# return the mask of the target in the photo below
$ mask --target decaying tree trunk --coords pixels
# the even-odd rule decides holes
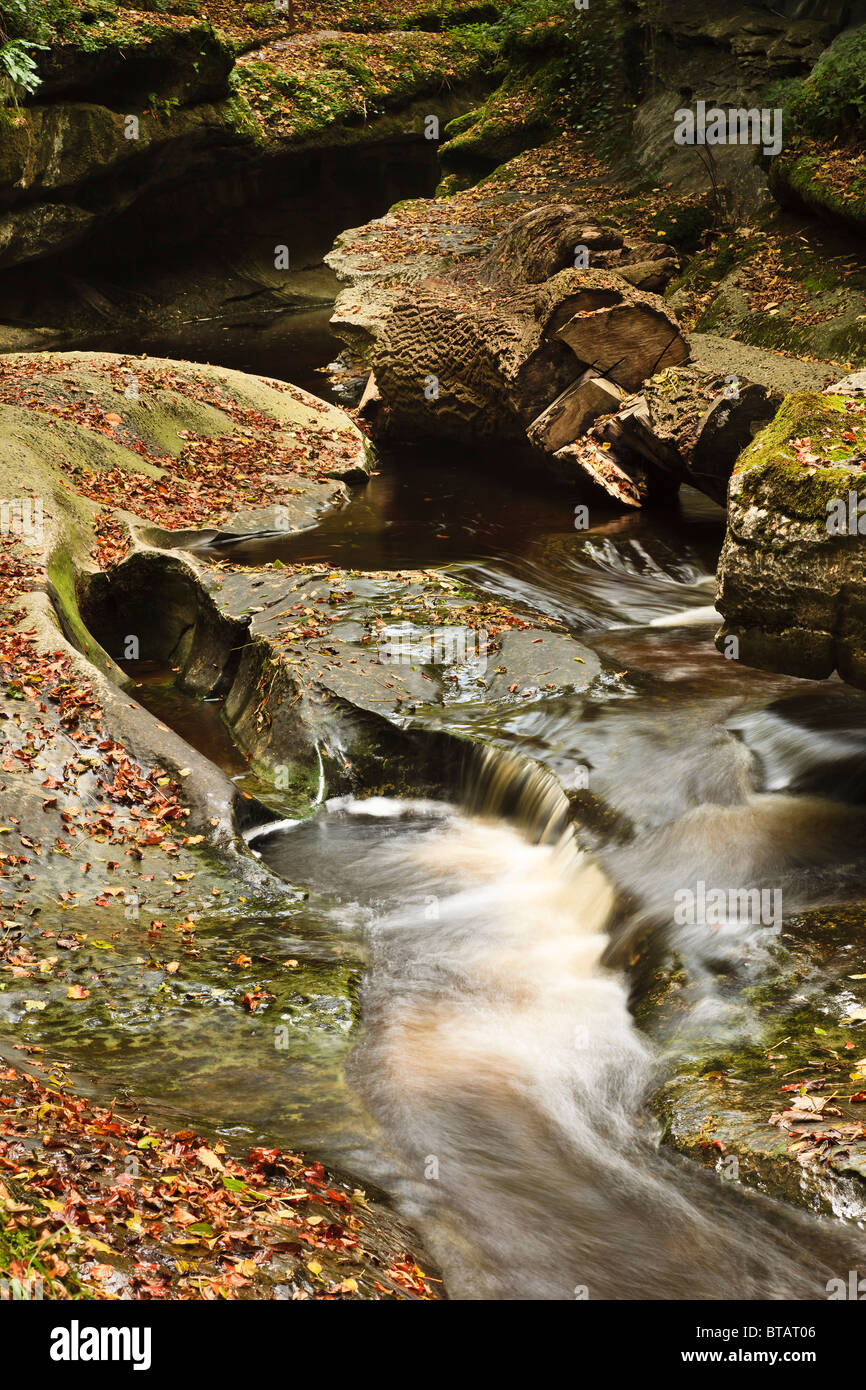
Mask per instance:
[[[684,479],[724,505],[733,464],[757,431],[772,420],[784,398],[782,392],[746,380],[705,371],[690,365],[662,373],[643,386],[655,436],[677,450],[683,462]]]
[[[689,351],[676,323],[662,305],[628,300],[624,295],[618,304],[578,312],[558,330],[559,336],[569,345],[580,360],[600,371],[627,390],[634,391],[655,372],[688,361]]]
[[[642,394],[629,398],[615,413],[603,415],[590,426],[580,440],[558,451],[558,463],[566,460],[576,475],[579,470],[627,506],[638,506],[666,495],[687,482],[724,505],[728,482],[736,459],[757,430],[772,419],[783,397],[761,385],[688,367],[669,368],[643,384]]]
[[[552,453],[580,438],[600,416],[620,410],[625,394],[614,384],[596,375],[586,373],[552,402],[530,425],[528,435],[532,443]]]
[[[516,221],[495,244],[488,255],[448,277],[424,280],[399,299],[387,315],[372,363],[383,400],[388,431],[397,435],[423,434],[488,445],[505,442],[525,445],[529,428],[567,388],[578,382],[588,368],[600,368],[616,383],[630,389],[663,363],[686,360],[689,351],[676,323],[660,298],[637,289],[612,268],[574,266],[576,248],[598,258],[630,254],[618,233],[588,222],[584,213],[568,204],[536,209]],[[579,421],[585,428],[605,405],[616,406],[609,398]],[[553,454],[563,441],[562,426],[554,431]],[[536,442],[543,442],[546,424],[535,429]],[[633,254],[646,259],[642,245]]]

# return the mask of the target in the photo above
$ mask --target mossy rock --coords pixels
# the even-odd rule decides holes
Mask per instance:
[[[856,503],[866,492],[859,459],[866,448],[866,415],[854,397],[805,393],[788,398],[775,419],[739,458],[730,482],[727,535],[719,564],[717,606],[726,621],[715,642],[728,655],[730,639],[735,638],[737,658],[758,668],[811,679],[826,679],[836,670],[843,680],[866,688],[866,571]],[[811,451],[814,463],[802,462],[802,455]],[[852,527],[851,498],[855,501]]]
[[[866,170],[862,150],[852,150],[850,160],[839,167],[845,172],[845,182],[840,186],[831,182],[822,174],[827,160],[820,154],[790,152],[773,163],[770,173],[770,189],[779,202],[787,206],[797,206],[829,219],[862,236],[866,229]]]
[[[843,396],[812,393],[801,393],[788,398],[772,421],[740,456],[734,467],[734,473],[743,475],[742,502],[772,503],[773,508],[796,520],[824,525],[828,516],[827,503],[847,493],[849,488],[860,480],[859,470],[843,467],[808,468],[796,460],[791,445],[791,439],[812,439],[814,450],[832,462],[848,459],[861,447],[866,447],[866,425],[860,425],[860,445],[841,440],[840,434],[854,425]]]
[[[476,109],[465,113],[448,122],[444,129],[446,140],[451,140],[463,134],[477,124],[481,118],[481,111]]]
[[[439,3],[430,4],[407,16],[405,22],[405,28],[435,32],[468,24],[483,23],[495,23],[500,17],[500,5],[483,0],[439,0]]]
[[[40,79],[37,102],[62,98],[116,106],[127,110],[152,103],[153,99],[182,104],[215,100],[228,94],[228,78],[235,62],[231,49],[206,22],[184,26],[144,21],[133,26],[122,15],[115,24],[76,34],[74,38],[61,40],[34,54]]]
[[[767,101],[784,108],[786,129],[820,140],[848,140],[863,141],[866,137],[866,85],[862,79],[866,65],[866,24],[854,31],[841,34],[821,55],[806,78],[777,84],[766,92]]]

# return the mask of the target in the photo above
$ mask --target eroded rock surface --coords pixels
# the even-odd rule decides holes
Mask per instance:
[[[734,638],[739,659],[765,669],[821,679],[837,672],[853,685],[866,686],[866,579],[859,508],[866,451],[866,417],[861,397],[836,393],[789,396],[773,422],[740,457],[730,486],[727,535],[719,566],[717,605],[725,620],[716,642],[722,650]]]

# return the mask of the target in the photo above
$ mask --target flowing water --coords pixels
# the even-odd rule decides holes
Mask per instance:
[[[392,1193],[423,1234],[443,1270],[453,1298],[772,1298],[817,1296],[858,1243],[758,1197],[728,1189],[716,1178],[659,1151],[642,1105],[657,1063],[630,1017],[625,980],[602,965],[614,897],[610,879],[565,836],[555,843],[533,844],[515,828],[428,804],[334,802],[318,820],[272,838],[268,862],[291,877],[328,882],[365,924],[371,952],[362,995],[364,1034],[349,1063],[349,1076],[381,1130],[382,1142],[357,1153],[353,1164]]]
[[[295,538],[262,538],[230,547],[232,559],[292,558],[377,568],[446,562],[490,595],[556,617],[629,675],[628,686],[542,701],[504,717],[472,704],[448,715],[449,724],[491,735],[490,755],[456,807],[380,800],[327,802],[312,819],[256,836],[255,849],[287,880],[313,890],[332,926],[363,934],[367,951],[360,1035],[346,1065],[349,1086],[375,1124],[340,1152],[340,1161],[388,1191],[421,1233],[441,1267],[451,1296],[478,1298],[814,1298],[866,1248],[857,1223],[841,1229],[738,1188],[660,1149],[646,1098],[665,1070],[665,1049],[637,1029],[629,1008],[629,977],[619,969],[636,938],[678,950],[694,981],[689,1021],[721,1042],[743,1028],[742,989],[771,970],[780,927],[730,915],[713,931],[704,919],[677,927],[671,910],[677,888],[699,883],[782,894],[786,913],[856,899],[864,868],[864,823],[859,806],[866,739],[866,700],[836,684],[820,687],[739,669],[715,652],[712,568],[721,533],[719,512],[687,494],[680,516],[601,517],[589,532],[574,532],[569,501],[510,482],[495,492],[454,463],[434,478],[397,460],[349,509]],[[569,787],[576,772],[633,827],[630,837],[597,837],[590,854],[568,828],[563,794],[543,771],[526,773],[528,756]]]
[[[558,620],[602,657],[608,672],[589,692],[500,709],[469,701],[443,712],[442,725],[486,737],[489,751],[454,805],[388,800],[329,800],[324,786],[308,819],[282,821],[251,840],[257,854],[308,897],[279,923],[237,920],[213,947],[298,957],[311,982],[273,1012],[290,1023],[291,1049],[285,1058],[254,1049],[226,1012],[220,1060],[194,1038],[183,1061],[142,1062],[138,1045],[117,1061],[118,1074],[229,1133],[306,1147],[389,1193],[439,1262],[450,1296],[466,1298],[823,1298],[827,1281],[866,1259],[864,1202],[838,1205],[836,1223],[780,1204],[662,1149],[647,1100],[695,1029],[710,1048],[750,1035],[749,989],[776,976],[787,923],[817,906],[855,904],[852,973],[863,941],[864,795],[866,788],[866,698],[834,682],[816,685],[743,669],[714,650],[713,570],[723,534],[723,514],[687,490],[677,511],[627,516],[595,509],[589,529],[575,530],[573,497],[514,470],[491,481],[472,458],[401,450],[346,507],[305,532],[212,542],[209,554],[249,564],[305,561],[378,571],[445,565],[492,599]],[[632,1007],[646,980],[634,962],[676,953],[691,984],[677,1026],[652,1038],[635,1023]],[[247,773],[211,719],[199,721],[158,684],[142,687],[140,698],[245,785]],[[676,894],[703,884],[783,906],[766,922],[734,910],[675,921]],[[362,976],[359,998],[348,984],[344,1008],[316,984],[320,962]],[[605,815],[572,831],[563,790],[589,788]],[[839,985],[839,1004],[858,996]]]

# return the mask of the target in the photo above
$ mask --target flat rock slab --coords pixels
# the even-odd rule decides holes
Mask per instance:
[[[422,713],[424,709],[472,701],[486,704],[509,703],[589,687],[602,668],[598,656],[565,633],[534,627],[504,630],[495,636],[460,623],[473,614],[450,580],[445,589],[435,572],[373,576],[331,570],[330,574],[203,571],[202,578],[225,617],[249,620],[251,636],[271,643],[298,681],[324,689],[359,708],[385,716]]]
[[[855,397],[866,395],[866,370],[861,370],[852,373],[827,388],[827,393]]]
[[[687,336],[693,365],[711,372],[739,377],[787,395],[799,391],[822,391],[832,370],[827,364],[807,362],[712,334],[693,333]]]

